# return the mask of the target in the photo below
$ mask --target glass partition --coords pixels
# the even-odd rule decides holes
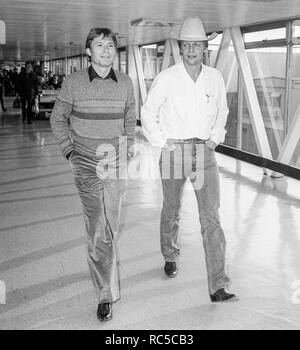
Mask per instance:
[[[287,124],[287,119],[284,114],[285,106],[286,76],[286,65],[287,47],[269,47],[267,48],[260,48],[247,50],[247,54],[254,82],[256,92],[262,115],[265,128],[272,154],[274,159],[276,159],[282,146],[285,136],[285,132]],[[252,153],[258,154],[249,111],[245,98],[243,102],[242,126],[243,130],[242,139],[242,149]]]
[[[87,55],[83,55],[82,60],[82,68],[87,68],[89,66],[89,62],[88,57]]]
[[[148,92],[155,77],[159,72],[159,62],[158,55],[157,44],[153,44],[151,45],[145,45],[141,47],[142,64],[145,80],[146,88],[147,92]]]
[[[265,42],[270,40],[285,39],[286,35],[286,31],[285,27],[281,27],[283,28],[279,28],[264,30],[249,32],[244,34],[244,40],[246,43],[253,42]]]
[[[265,26],[260,25],[242,29],[246,51],[249,62],[255,88],[262,115],[263,121],[273,158],[276,159],[285,141],[286,136],[295,117],[300,119],[300,20],[271,24]],[[222,72],[226,87],[229,112],[226,127],[227,133],[223,144],[257,154],[258,150],[248,107],[233,47],[231,44],[225,58],[224,72]],[[165,42],[141,46],[141,56],[147,92],[148,91],[156,75],[161,72],[165,49]],[[57,74],[61,74],[63,69],[67,69],[66,75],[88,65],[87,58],[78,56],[65,59],[50,60],[45,66],[51,68]],[[204,63],[214,67],[222,35],[218,35],[216,39],[210,41],[204,56]],[[119,69],[126,74],[127,68],[127,52],[122,48],[119,53]],[[300,168],[300,140],[295,150],[290,164]],[[171,53],[169,66],[175,64]]]
[[[224,143],[225,145],[238,148],[238,69],[233,47],[231,44],[227,53],[226,52],[224,70],[222,73],[225,83],[227,95],[227,102],[229,110],[227,121],[225,128],[227,130]],[[218,35],[214,40],[209,41],[208,47],[208,51],[206,63],[211,66],[214,67],[216,61],[217,53],[218,52],[222,37],[222,35]]]
[[[125,50],[123,50],[119,52],[119,67],[120,71],[126,74],[127,70],[127,54]]]
[[[52,71],[54,74],[59,75],[63,74],[63,59],[60,59],[53,61],[53,64]]]
[[[291,83],[289,103],[288,114],[289,126],[295,118],[300,118],[300,45],[293,45],[291,53]],[[295,150],[290,164],[295,166],[300,167],[300,141],[299,141]],[[300,36],[300,30],[299,32],[299,38]],[[300,129],[299,134],[300,136]]]

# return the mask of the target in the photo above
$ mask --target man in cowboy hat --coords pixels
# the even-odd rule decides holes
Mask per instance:
[[[174,277],[178,274],[177,263],[180,251],[178,243],[178,233],[182,193],[187,177],[191,180],[197,200],[206,261],[209,294],[212,302],[233,300],[236,296],[225,291],[229,283],[229,279],[225,271],[225,237],[220,222],[218,211],[220,198],[219,191],[219,176],[214,149],[219,143],[224,141],[226,131],[224,127],[226,123],[228,112],[224,82],[220,72],[202,63],[203,55],[208,40],[214,39],[218,34],[207,37],[202,21],[197,17],[189,17],[184,22],[181,28],[179,41],[183,61],[163,71],[155,78],[145,103],[142,109],[141,117],[144,134],[151,144],[163,148],[159,164],[163,190],[163,205],[160,226],[161,249],[165,262],[164,271],[168,277]]]

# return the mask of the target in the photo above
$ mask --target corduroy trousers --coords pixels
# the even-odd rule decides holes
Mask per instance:
[[[115,239],[118,232],[121,203],[122,198],[126,191],[126,172],[127,162],[121,161],[127,158],[127,147],[122,146],[117,148],[112,153],[110,146],[106,156],[101,156],[91,157],[81,154],[75,150],[71,153],[69,160],[72,170],[75,183],[82,203],[86,230],[88,257],[88,263],[92,279],[98,294],[99,303],[112,303],[120,299],[119,279],[117,265],[117,260],[115,246]]]

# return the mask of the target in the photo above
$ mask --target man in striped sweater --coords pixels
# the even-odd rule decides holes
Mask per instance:
[[[64,157],[68,159],[70,164],[83,207],[88,246],[88,262],[94,284],[97,290],[99,301],[97,312],[97,317],[102,321],[109,321],[112,317],[112,303],[120,298],[116,257],[114,245],[118,229],[121,199],[126,189],[126,183],[127,157],[133,157],[134,136],[136,120],[134,95],[131,79],[126,75],[113,69],[112,65],[117,52],[117,39],[111,30],[106,28],[96,28],[90,30],[86,43],[86,51],[91,61],[89,68],[78,71],[67,77],[58,96],[50,118],[53,132]]]

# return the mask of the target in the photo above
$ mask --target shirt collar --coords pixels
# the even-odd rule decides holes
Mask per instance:
[[[93,68],[91,64],[88,69],[89,79],[91,83],[92,81],[92,80],[96,78],[101,80],[110,79],[115,80],[113,81],[118,82],[116,75],[112,67],[111,69],[107,76],[103,78],[98,75],[94,68]]]
[[[183,61],[182,59],[179,63],[179,65],[186,75],[188,75],[188,72],[187,72],[183,62]],[[201,63],[201,71],[199,75],[199,76],[201,75],[205,75],[206,69],[205,64]]]

